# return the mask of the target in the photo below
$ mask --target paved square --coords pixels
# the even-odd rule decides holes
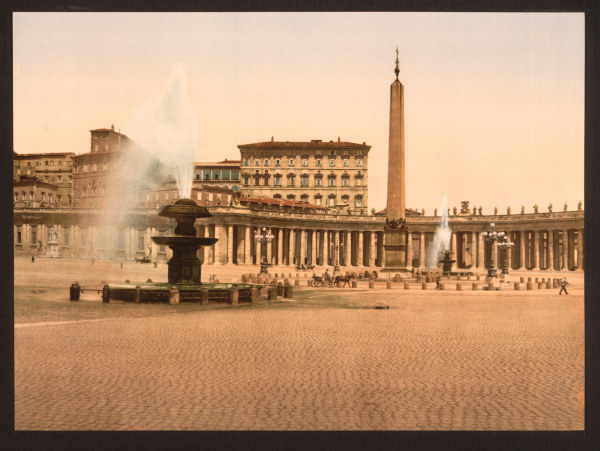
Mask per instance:
[[[123,276],[138,280],[166,278],[166,270],[128,263],[122,271],[115,262],[96,262],[91,272],[90,262],[38,259],[34,265],[24,259],[15,259],[16,306],[15,353],[15,427],[19,430],[181,430],[582,430],[584,425],[584,334],[583,275],[571,275],[570,296],[557,296],[558,290],[482,292],[430,291],[376,288],[370,291],[364,283],[357,289],[330,289],[321,294],[314,290],[298,293],[297,300],[244,306],[192,306],[100,304],[98,294],[85,294],[81,303],[68,302],[68,287],[77,277],[82,284],[99,284],[102,279],[119,282]],[[43,320],[35,311],[51,304],[58,309],[59,315]],[[367,308],[382,300],[391,306],[389,310]],[[222,269],[221,279],[240,276]],[[25,314],[20,303],[29,302]]]

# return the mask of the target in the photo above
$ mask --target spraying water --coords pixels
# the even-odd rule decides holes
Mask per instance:
[[[131,138],[148,154],[174,170],[180,197],[188,199],[191,195],[194,168],[195,146],[197,133],[196,124],[196,119],[190,104],[187,92],[185,70],[182,65],[178,64],[171,76],[162,96],[149,104],[140,114],[131,131]]]
[[[437,267],[440,257],[440,253],[444,250],[450,249],[451,230],[448,226],[448,204],[446,195],[445,194],[440,205],[441,213],[441,221],[440,225],[436,231],[433,240],[430,244],[427,255],[427,268],[433,268]]]

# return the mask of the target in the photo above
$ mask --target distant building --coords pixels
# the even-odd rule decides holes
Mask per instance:
[[[15,208],[36,208],[59,207],[60,205],[58,198],[58,189],[57,185],[44,182],[36,178],[21,177],[20,181],[13,182],[14,204]]]
[[[52,201],[49,203],[53,206],[71,206],[72,171],[73,165],[72,161],[75,154],[71,152],[57,153],[23,154],[19,154],[13,151],[13,179],[15,183],[15,202],[23,202],[26,200],[23,195],[25,185],[20,184],[17,191],[16,184],[22,182],[29,184],[35,179],[54,186]],[[26,191],[27,195],[25,197],[29,197],[29,191]],[[45,201],[48,202],[48,196]]]
[[[239,191],[240,181],[240,160],[228,160],[226,159],[216,163],[194,163],[194,180],[205,185],[222,187],[235,191]]]
[[[114,130],[114,125],[109,129],[99,129],[91,130],[91,141],[90,152],[73,156],[73,178],[72,195],[74,207],[89,208],[102,208],[108,206],[112,187],[110,178],[117,170],[121,151],[135,147],[134,143],[126,136]]]
[[[241,156],[241,192],[245,195],[256,197],[264,196],[272,198],[307,202],[318,206],[337,207],[344,207],[356,213],[366,214],[368,202],[368,156],[370,148],[366,143],[360,144],[338,140],[326,142],[315,140],[308,142],[282,142],[272,140],[267,142],[239,145]]]

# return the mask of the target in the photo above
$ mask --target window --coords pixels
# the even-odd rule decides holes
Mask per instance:
[[[306,166],[308,165],[308,161],[307,159],[303,159],[302,162],[302,166]]]
[[[17,244],[22,244],[22,233],[21,231],[17,231]]]
[[[301,182],[301,186],[308,186],[308,177],[302,177]]]
[[[289,166],[294,166],[294,161],[293,159],[289,159]]]
[[[260,164],[260,162],[257,158],[255,161],[255,166],[259,166]]]
[[[315,186],[321,186],[321,178],[319,177],[315,177]]]
[[[358,177],[355,180],[355,185],[358,186],[362,186],[362,178]]]
[[[232,170],[231,173],[231,180],[238,180],[239,178],[239,171],[235,170]]]
[[[315,196],[315,205],[320,206],[322,205],[322,197],[320,196]]]
[[[280,165],[280,159],[276,159],[275,162],[275,166],[279,167]]]
[[[203,172],[204,176],[204,180],[210,180],[211,171],[209,170],[204,170]]]
[[[334,159],[330,159],[330,167],[334,167],[335,165],[335,161]]]
[[[249,159],[247,158],[245,158],[243,164],[245,166],[249,166]]]
[[[335,206],[336,200],[335,196],[329,196],[327,200],[327,205],[331,207]]]
[[[343,186],[348,186],[348,180],[349,179],[345,178],[343,180]]]
[[[244,185],[247,186],[249,185],[249,176],[244,176]]]
[[[213,171],[212,172],[213,180],[219,180],[220,178],[220,171],[215,171],[217,170]]]
[[[362,166],[362,160],[360,157],[358,160],[357,158],[356,165],[357,166],[359,167]]]
[[[329,186],[335,186],[335,179],[334,177],[330,177],[329,180]]]
[[[270,160],[266,159],[264,161],[264,166],[269,166],[269,161]]]
[[[289,194],[288,196],[287,194],[287,199],[290,200],[295,200],[295,195],[293,194]]]
[[[33,227],[35,228],[32,228],[31,237],[31,244],[37,244],[37,228]]]
[[[69,246],[69,234],[68,232],[64,232],[64,246]]]
[[[320,167],[321,165],[321,158],[317,158],[319,159],[316,159],[316,166]]]
[[[272,197],[275,199],[280,200],[282,199],[282,195],[280,194],[276,194]]]
[[[300,197],[301,201],[306,202],[308,202],[308,195],[306,194],[302,194]]]
[[[275,176],[274,182],[275,186],[280,186],[281,184],[281,176],[277,175],[279,176]]]
[[[295,175],[292,174],[288,175],[288,186],[294,186],[294,176]]]
[[[343,161],[343,166],[346,167],[348,166],[348,159],[345,158]]]
[[[229,170],[223,170],[221,171],[222,177],[221,175],[222,180],[230,180],[231,175],[231,171]]]
[[[198,173],[195,174],[195,179],[198,180],[200,179],[200,174]]]
[[[362,207],[362,196],[356,196],[355,199],[355,207],[358,208]]]

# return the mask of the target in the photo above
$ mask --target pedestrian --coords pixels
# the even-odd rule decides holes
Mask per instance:
[[[440,290],[440,277],[439,274],[436,278],[436,288],[434,289],[439,290]]]
[[[123,262],[120,263],[120,267],[122,270],[123,266]]]
[[[35,261],[35,256],[32,255],[31,260],[33,264]]]
[[[561,284],[561,288],[559,292],[559,295],[561,295],[563,291],[568,295],[566,288],[569,284],[567,277],[566,276],[562,279]]]

